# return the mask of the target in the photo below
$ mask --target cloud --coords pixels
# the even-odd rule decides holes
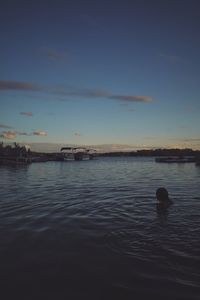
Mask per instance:
[[[200,138],[186,138],[181,140],[184,140],[182,141],[189,142],[200,142]]]
[[[63,61],[61,62],[65,61],[68,55],[69,54],[65,51],[61,51],[51,48],[46,47],[42,47],[41,50],[42,54],[47,58],[52,61]]]
[[[161,57],[170,62],[171,63],[175,63],[183,61],[182,60],[179,56],[175,55],[171,55],[163,53],[164,54],[160,54],[160,58]]]
[[[0,137],[2,138],[9,139],[14,139],[16,137],[17,133],[14,131],[4,131],[0,133]]]
[[[158,138],[153,136],[147,136],[149,137],[144,137],[144,139],[149,140],[153,140]]]
[[[0,132],[0,137],[2,138],[9,139],[13,139],[17,137],[18,136],[30,136],[34,135],[41,136],[47,136],[47,132],[42,130],[38,131],[33,131],[35,132],[30,133],[14,130],[13,131],[9,130],[10,131],[4,131]]]
[[[111,93],[107,91],[101,90],[94,90],[96,89],[92,90],[93,89],[89,90],[91,89],[85,89],[81,94],[80,92],[80,96],[88,97],[92,97],[96,98],[103,97],[107,98],[111,96]]]
[[[77,132],[75,132],[74,135],[79,137],[82,136],[81,133]]]
[[[94,98],[105,98],[110,100],[114,100],[126,102],[142,102],[147,103],[153,101],[153,99],[151,96],[135,95],[118,95],[108,91],[96,89],[83,88],[59,86],[50,88],[36,84],[31,83],[27,82],[9,81],[0,80],[0,91],[9,90],[27,91],[38,92],[38,91],[42,92],[51,93],[49,94],[60,96],[67,97]],[[68,100],[65,98],[61,99],[64,100]]]
[[[122,151],[124,152],[128,151],[133,151],[146,148],[146,149],[150,149],[154,148],[152,146],[138,145],[119,144],[102,144],[100,145],[91,145],[91,148],[95,149],[99,152],[118,152]]]
[[[108,97],[112,95],[110,92],[102,90],[96,89],[83,88],[71,87],[65,88],[67,87],[61,86],[59,87],[54,88],[52,92],[57,95],[62,96],[72,96],[76,97],[93,98]]]
[[[200,137],[196,137],[190,138],[184,137],[186,138],[171,138],[171,140],[175,140],[179,142],[191,143],[194,142],[200,142]]]
[[[54,89],[54,93],[63,96],[72,96],[88,98],[104,98],[122,101],[127,102],[150,102],[153,100],[152,97],[148,96],[132,95],[116,95],[108,91],[96,89],[91,89],[87,88],[83,89],[75,88],[70,88],[66,89],[62,87],[56,89]]]
[[[10,129],[14,128],[12,127],[4,124],[0,124],[0,128]]]
[[[4,131],[0,133],[0,137],[2,138],[9,139],[13,139],[17,137],[17,135],[24,136],[31,136],[32,134],[25,132],[18,131],[14,130],[10,131],[11,130],[7,131]]]
[[[109,96],[110,99],[121,100],[119,101],[135,102],[150,102],[152,101],[152,97],[148,96],[142,96],[128,95],[126,96],[122,95],[112,95],[114,96]]]
[[[131,95],[116,95],[111,93],[111,92],[103,90],[91,89],[85,88],[87,89],[80,89],[76,88],[70,89],[66,89],[68,90],[62,88],[58,89],[55,89],[53,93],[58,94],[62,96],[72,96],[88,98],[105,98],[109,99],[122,101],[127,102],[150,102],[154,99],[153,98],[149,96]]]
[[[16,131],[16,134],[21,135],[27,136],[31,136],[31,134],[26,132],[22,132]]]
[[[43,91],[44,89],[45,88],[40,86],[40,85],[28,82],[11,81],[7,80],[0,80],[0,91],[9,90],[29,91]]]
[[[35,131],[34,130],[33,135],[42,136],[47,136],[48,135],[46,131]]]
[[[32,112],[20,112],[21,115],[24,115],[28,117],[32,117],[33,116]]]

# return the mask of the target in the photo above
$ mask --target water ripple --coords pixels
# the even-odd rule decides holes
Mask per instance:
[[[199,194],[200,174],[192,164],[182,166],[157,164],[152,159],[134,158],[103,158],[86,163],[82,162],[33,164],[27,168],[0,168],[0,251],[1,275],[8,279],[8,274],[13,274],[9,281],[14,285],[15,279],[18,287],[24,280],[29,288],[32,280],[46,282],[57,288],[63,289],[64,278],[68,280],[68,290],[77,285],[83,292],[82,281],[76,277],[82,278],[85,287],[91,281],[94,288],[98,288],[100,281],[102,288],[114,295],[132,295],[149,296],[165,299],[197,299],[200,292],[199,252],[200,236],[200,199]],[[157,213],[155,203],[155,191],[158,186],[166,186],[175,204],[166,213]]]

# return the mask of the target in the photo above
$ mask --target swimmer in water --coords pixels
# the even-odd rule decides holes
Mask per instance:
[[[165,188],[161,187],[163,188],[158,188],[156,192],[156,197],[158,201],[157,206],[158,209],[166,209],[172,204],[174,203],[169,199],[168,192]]]

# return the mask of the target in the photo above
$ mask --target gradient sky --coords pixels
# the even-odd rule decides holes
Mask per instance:
[[[22,142],[26,144],[43,142],[50,143],[95,145],[108,144],[130,145],[134,148],[161,147],[185,147],[200,149],[200,4],[198,0],[180,0],[157,1],[153,0],[123,1],[61,1],[20,1],[1,1],[0,18],[0,140],[7,142]]]

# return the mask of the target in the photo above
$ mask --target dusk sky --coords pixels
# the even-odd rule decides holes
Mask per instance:
[[[153,0],[123,1],[70,1],[66,0],[48,1],[8,1],[2,0],[0,11],[0,35],[1,39],[0,56],[0,142],[19,142],[27,144],[38,143],[58,143],[64,146],[73,144],[86,145],[104,145],[109,144],[111,148],[132,149],[159,147],[174,147],[200,149],[200,0],[180,0],[157,1]]]

